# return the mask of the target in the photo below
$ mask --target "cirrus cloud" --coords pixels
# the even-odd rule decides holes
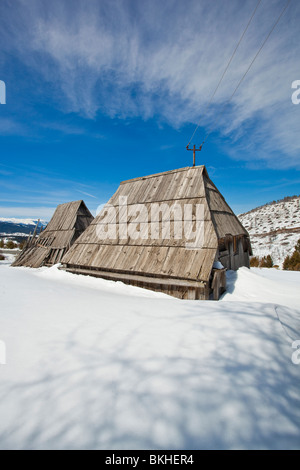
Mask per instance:
[[[139,117],[145,120],[154,117],[177,128],[187,124],[195,124],[202,118],[199,140],[208,129],[215,128],[222,135],[236,141],[231,158],[262,161],[271,166],[299,166],[300,136],[298,123],[300,108],[291,103],[291,83],[299,77],[299,50],[298,33],[300,14],[300,4],[293,1],[229,106],[223,107],[286,3],[282,0],[262,1],[251,25],[209,110],[202,116],[203,111],[257,2],[256,0],[218,0],[214,2],[189,0],[185,2],[174,0],[161,1],[127,0],[52,1],[36,0],[29,2],[17,0],[13,10],[11,2],[5,1],[1,6],[3,26],[1,34],[4,49],[14,54],[47,82],[55,84],[57,106],[65,112],[76,112],[89,119],[95,119],[99,113],[121,118]]]

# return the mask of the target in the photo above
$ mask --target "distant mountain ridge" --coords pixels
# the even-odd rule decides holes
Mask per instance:
[[[295,246],[300,236],[300,196],[286,197],[278,201],[275,201],[256,208],[246,213],[238,215],[238,218],[249,233],[253,252],[254,255],[261,257],[270,254],[273,260],[274,264],[281,266],[286,256],[292,254]]]
[[[288,202],[295,199],[299,199],[300,197],[300,195],[296,195],[292,196],[287,196],[279,200],[274,200],[270,202],[264,204],[239,215],[238,216],[238,217],[242,217],[253,212],[263,208],[266,206],[269,206],[285,202]]]
[[[0,237],[7,236],[23,236],[28,235],[33,232],[39,219],[29,219],[7,218],[0,218]],[[40,220],[39,229],[42,225],[43,228],[49,223],[44,220]]]
[[[0,217],[0,222],[4,222],[17,224],[26,225],[36,225],[36,224],[38,221],[38,219],[26,218],[6,218]],[[48,223],[44,220],[40,220],[40,222],[44,225]]]

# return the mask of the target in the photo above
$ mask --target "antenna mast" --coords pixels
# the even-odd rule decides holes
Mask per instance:
[[[189,143],[186,147],[187,150],[189,151],[193,151],[193,167],[195,167],[195,161],[196,151],[201,151],[202,149],[202,145],[204,144],[201,144],[199,148],[196,148],[196,145],[193,146],[193,148],[189,148]]]

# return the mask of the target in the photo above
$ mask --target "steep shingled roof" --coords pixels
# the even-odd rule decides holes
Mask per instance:
[[[50,221],[44,231],[23,250],[11,266],[18,266],[39,267],[44,264],[51,265],[60,262],[63,256],[74,242],[84,231],[89,225],[94,218],[82,200],[70,202],[58,205]]]
[[[67,269],[76,271],[76,266],[86,272],[109,272],[113,278],[122,280],[122,274],[145,277],[187,281],[208,283],[218,248],[218,241],[229,234],[233,236],[242,235],[248,236],[246,231],[225,201],[223,197],[209,178],[205,166],[184,168],[134,179],[122,182],[116,192],[109,201],[107,205],[78,239],[62,259]],[[119,222],[120,209],[120,198],[127,198],[128,210],[136,204],[144,204],[149,216],[154,203],[165,204],[161,215],[157,211],[151,219],[152,223],[158,222],[159,230],[156,238],[150,237],[134,239],[134,237],[109,239],[100,238],[101,225],[106,225],[108,221],[113,222],[114,217],[110,215],[108,209],[111,205],[116,208],[117,221],[117,228],[124,229]],[[204,236],[200,247],[193,248],[186,246],[187,238],[176,239],[172,226],[170,238],[162,238],[162,227],[169,214],[169,208],[175,204],[181,207],[183,213],[185,204],[202,205],[204,212],[203,230]],[[128,218],[132,228],[143,230],[149,219],[144,212],[138,219],[134,213]],[[171,220],[176,220],[176,211]],[[196,216],[193,212],[193,221]]]

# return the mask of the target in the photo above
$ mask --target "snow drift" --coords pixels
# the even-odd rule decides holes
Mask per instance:
[[[242,269],[236,274],[229,273],[229,291],[220,302],[206,301],[184,301],[119,283],[74,275],[61,271],[57,267],[34,270],[27,268],[11,268],[5,264],[0,267],[1,291],[0,339],[5,342],[7,350],[7,365],[0,365],[0,449],[284,449],[300,448],[300,366],[292,362],[293,342],[300,338],[299,284],[300,273],[291,273]],[[282,290],[289,284],[290,290],[282,295],[278,287],[281,282]],[[244,294],[243,285],[248,282],[248,296]]]

